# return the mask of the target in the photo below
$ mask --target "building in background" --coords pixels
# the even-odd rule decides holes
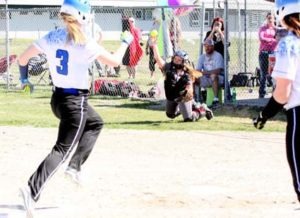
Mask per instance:
[[[54,28],[61,26],[60,20],[58,19],[59,7],[61,4],[62,0],[51,0],[51,5],[48,1],[32,0],[8,0],[8,8],[13,11],[9,12],[10,26],[10,38],[18,37],[29,38],[39,38],[46,32]],[[137,26],[144,31],[145,36],[152,25],[153,11],[157,6],[157,0],[133,0],[129,1],[121,0],[116,1],[112,0],[90,0],[95,14],[95,21],[100,25],[103,30],[104,36],[104,40],[118,38],[119,34],[111,34],[120,32],[122,26],[121,21],[123,16],[134,16]],[[228,29],[230,33],[235,33],[238,31],[243,31],[243,27],[247,26],[247,31],[256,32],[259,27],[262,23],[267,12],[273,9],[274,4],[270,2],[258,0],[247,1],[247,12],[245,13],[244,6],[244,0],[230,0],[228,3],[228,21],[229,25]],[[200,5],[187,15],[178,18],[183,24],[182,26],[183,36],[189,36],[189,38],[198,38],[201,27],[204,26],[204,31],[208,30],[214,17],[219,16],[223,17],[224,9],[224,1],[210,0],[200,0]],[[0,3],[0,38],[5,34],[6,22],[5,6],[5,1],[3,0]],[[245,15],[247,24],[245,26]],[[201,9],[204,5],[205,10]],[[205,11],[204,16],[201,14]],[[253,36],[257,35],[254,32]]]

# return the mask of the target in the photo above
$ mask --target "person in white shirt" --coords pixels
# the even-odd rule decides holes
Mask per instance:
[[[299,132],[300,124],[300,0],[285,0],[287,1],[275,0],[276,8],[276,15],[282,26],[286,28],[289,31],[287,35],[282,37],[278,43],[275,53],[276,61],[273,69],[272,76],[276,81],[276,86],[271,98],[267,104],[257,117],[253,119],[253,123],[256,128],[261,129],[264,127],[267,120],[273,117],[284,108],[286,111],[287,118],[286,141],[287,157],[293,180],[294,189],[300,203],[300,136]]]
[[[60,16],[66,27],[59,29],[50,32],[42,38],[38,40],[28,47],[19,57],[19,67],[21,75],[26,75],[28,69],[27,65],[30,58],[41,53],[45,53],[49,63],[49,67],[54,87],[51,99],[51,107],[54,114],[60,121],[57,139],[53,148],[29,179],[27,185],[20,190],[24,201],[24,205],[28,217],[32,217],[35,202],[37,202],[45,185],[62,164],[66,161],[72,150],[75,150],[66,170],[67,175],[71,175],[74,180],[78,181],[82,164],[84,164],[92,150],[103,126],[103,120],[97,113],[88,103],[89,87],[90,89],[88,70],[90,63],[96,59],[106,64],[113,66],[118,66],[121,62],[124,54],[128,46],[133,40],[133,36],[127,31],[121,35],[121,44],[118,50],[112,54],[97,43],[97,41],[84,31],[85,27],[89,23],[91,7],[88,0],[64,0],[60,10]]]

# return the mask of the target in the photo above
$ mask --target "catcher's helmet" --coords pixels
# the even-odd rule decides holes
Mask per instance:
[[[89,0],[64,0],[64,1],[59,12],[69,14],[75,17],[80,24],[86,24],[90,21],[91,15],[91,7],[89,3]]]
[[[189,58],[187,52],[186,52],[182,50],[177,50],[177,52],[176,50],[173,56],[173,57],[177,56],[183,59],[183,62],[189,62]]]
[[[276,9],[275,13],[278,19],[281,20],[286,16],[290,14],[296,13],[300,13],[300,0],[275,0]]]

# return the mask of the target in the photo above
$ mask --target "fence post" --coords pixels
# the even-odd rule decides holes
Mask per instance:
[[[4,0],[6,1],[5,13],[6,11],[6,56],[7,66],[6,70],[7,76],[7,88],[9,91],[10,83],[10,78],[9,80],[10,76],[9,65],[10,65],[9,60],[10,62],[9,57],[9,51],[10,53],[9,46],[9,15],[8,4],[8,0]]]
[[[247,0],[244,0],[244,71],[246,74],[247,70]]]
[[[225,31],[224,56],[224,81],[225,79],[224,88],[224,103],[227,104],[230,99],[229,96],[230,92],[229,87],[230,89],[228,82],[229,84],[228,71],[228,34],[228,1],[226,0],[224,0],[224,17],[225,23],[224,27]]]
[[[202,12],[201,21],[202,19],[201,27],[200,36],[199,51],[199,56],[203,54],[203,46],[202,41],[203,43],[204,30],[205,14],[205,4],[206,3],[202,2]]]
[[[94,75],[94,70],[95,64],[93,61],[90,67],[91,69],[91,87],[92,85],[91,90],[91,95],[94,95],[95,93],[94,84],[95,80]],[[95,14],[96,13],[92,12],[92,21],[91,19],[92,24],[91,29],[92,27],[92,37],[95,38]]]

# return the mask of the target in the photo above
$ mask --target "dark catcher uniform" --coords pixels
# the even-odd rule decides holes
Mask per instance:
[[[206,110],[204,107],[198,108],[193,107],[193,99],[188,100],[186,101],[182,100],[186,94],[186,86],[192,86],[193,81],[192,81],[189,73],[183,69],[178,71],[175,65],[171,62],[172,63],[166,63],[162,70],[165,75],[165,79],[164,84],[166,99],[166,113],[167,117],[173,119],[181,114],[182,114],[183,118],[185,122],[192,121],[196,121],[201,117],[206,115]]]

